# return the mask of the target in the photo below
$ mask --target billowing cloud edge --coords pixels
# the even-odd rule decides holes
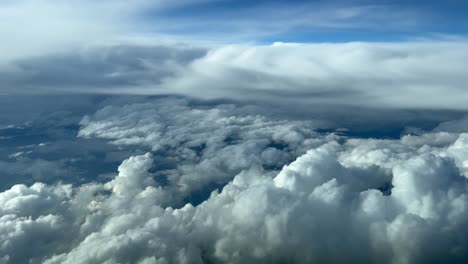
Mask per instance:
[[[149,148],[152,153],[130,157],[121,164],[116,177],[104,183],[91,183],[79,186],[34,184],[30,186],[16,185],[0,194],[0,200],[3,205],[0,212],[1,243],[0,251],[3,262],[64,263],[190,263],[219,262],[237,263],[254,262],[320,262],[339,263],[343,261],[397,263],[463,262],[467,257],[465,231],[468,215],[466,151],[468,134],[451,132],[429,132],[419,135],[407,135],[398,140],[356,139],[317,133],[308,134],[307,124],[273,121],[261,116],[245,116],[228,107],[223,109],[195,109],[182,102],[168,101],[166,105],[145,103],[103,109],[82,122],[81,136],[104,137],[118,144]],[[214,172],[203,179],[184,170],[189,164],[192,169],[206,163],[216,172],[228,162],[237,165],[224,177],[225,186],[212,192],[206,200],[197,205],[179,203],[178,196],[186,196],[197,184],[220,180]],[[201,144],[205,147],[187,155],[176,166],[179,176],[168,182],[162,183],[151,167],[159,162],[158,152],[161,142],[173,147],[175,153],[182,153]],[[242,150],[254,153],[248,143],[270,135],[279,142],[258,145],[260,158],[247,163],[242,162]],[[305,149],[294,154],[295,158],[282,160],[285,166],[280,168],[268,167],[267,160],[280,157],[300,148]],[[153,116],[155,110],[165,109],[170,115]],[[167,131],[164,119],[175,125]],[[296,138],[289,136],[296,130]],[[181,178],[186,187],[181,189]],[[151,133],[160,134],[158,139]],[[308,140],[310,145],[300,143]]]

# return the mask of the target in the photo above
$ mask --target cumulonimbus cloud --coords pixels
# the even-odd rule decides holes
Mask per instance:
[[[265,46],[230,46],[212,50],[204,57],[193,62],[185,73],[167,81],[166,86],[182,93],[205,98],[238,98],[246,100],[253,97],[263,100],[305,105],[328,104],[396,108],[465,109],[464,102],[467,96],[464,91],[467,73],[466,68],[462,64],[463,60],[468,54],[465,43],[355,43],[333,44],[277,44]]]
[[[137,32],[131,36],[141,15],[151,21],[152,11],[179,6],[181,1],[122,0],[48,1],[19,0],[0,3],[0,32],[2,36],[0,62],[0,128],[5,130],[0,140],[18,140],[0,152],[8,161],[0,161],[2,180],[0,195],[0,263],[108,263],[392,263],[468,263],[468,122],[463,117],[467,111],[468,51],[466,40],[441,41],[431,40],[390,43],[338,43],[210,44],[192,41],[166,41]],[[400,18],[403,24],[412,21],[413,16],[372,16],[373,12],[387,12],[388,8],[377,6],[337,9],[331,6],[312,23],[334,27]],[[100,159],[121,163],[111,175],[92,174],[83,178],[78,168],[98,163]],[[368,138],[376,135],[355,133],[370,128],[394,129],[398,135],[392,139]],[[287,25],[276,24],[267,30],[301,26],[304,21],[296,20]],[[145,97],[106,97],[110,95],[149,95]],[[264,16],[269,21],[289,15]],[[210,0],[184,0],[191,4]],[[402,131],[412,133],[398,137]]]
[[[175,94],[204,99],[222,99],[260,102],[282,106],[295,105],[308,108],[320,105],[382,109],[400,109],[467,110],[465,102],[468,96],[465,91],[468,75],[464,62],[468,55],[466,42],[409,42],[405,43],[353,43],[331,44],[305,44],[241,45],[195,48],[188,45],[158,46],[147,45],[105,46],[62,54],[23,59],[14,61],[0,73],[3,77],[0,86],[4,93],[65,93],[69,92],[78,93],[140,94],[159,95]]]

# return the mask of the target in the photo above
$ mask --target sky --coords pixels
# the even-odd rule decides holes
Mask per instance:
[[[125,0],[5,0],[0,2],[0,219],[0,264],[31,263],[161,264],[166,263],[364,263],[404,264],[421,263],[468,263],[468,69],[468,17],[468,4],[463,1],[343,1]]]
[[[304,1],[294,0],[291,1],[200,1],[190,6],[174,6],[160,12],[149,12],[144,14],[140,23],[147,24],[149,32],[164,26],[161,32],[169,34],[212,36],[214,40],[222,41],[226,39],[233,41],[240,40],[266,43],[278,41],[295,42],[336,42],[359,41],[393,41],[442,35],[466,35],[467,20],[464,14],[468,5],[462,1],[448,1],[444,2],[436,1]]]

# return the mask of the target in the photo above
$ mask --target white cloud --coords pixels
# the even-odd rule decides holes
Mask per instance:
[[[204,57],[193,62],[184,73],[171,78],[161,85],[182,94],[204,98],[226,98],[248,100],[254,97],[258,100],[283,104],[298,104],[311,107],[315,104],[347,105],[378,108],[415,109],[466,109],[465,103],[467,96],[463,91],[467,72],[462,59],[468,55],[465,43],[444,43],[416,42],[414,43],[356,43],[334,44],[276,44],[269,46],[230,46],[213,49]]]
[[[174,166],[167,171],[165,176],[178,192],[189,193],[203,188],[210,183],[224,184],[230,180],[242,170],[255,166],[268,166],[278,169],[282,166],[310,148],[321,144],[325,138],[312,130],[323,122],[275,120],[271,120],[263,116],[246,114],[247,109],[237,108],[233,105],[221,105],[213,108],[201,107],[190,107],[189,101],[180,99],[161,99],[122,106],[108,106],[98,111],[92,116],[87,116],[81,121],[82,126],[78,135],[86,138],[95,137],[110,140],[113,144],[127,146],[137,146],[149,149],[157,153],[161,163],[168,162]]]
[[[237,175],[220,193],[214,192],[208,200],[195,207],[187,205],[180,209],[164,208],[157,204],[165,194],[163,188],[145,184],[152,177],[146,171],[153,159],[148,155],[132,157],[121,164],[118,177],[106,184],[77,187],[35,185],[30,187],[16,186],[0,195],[2,205],[3,246],[0,250],[5,260],[45,259],[45,263],[88,263],[141,262],[155,260],[163,262],[200,263],[205,260],[241,263],[256,261],[277,262],[286,261],[339,263],[343,261],[390,263],[421,263],[444,260],[458,262],[466,258],[466,246],[468,242],[463,236],[468,218],[467,179],[459,175],[454,162],[441,156],[410,151],[411,159],[399,159],[391,166],[392,172],[389,176],[394,186],[391,196],[384,196],[377,190],[380,183],[370,168],[358,163],[340,163],[339,156],[346,155],[348,146],[332,142],[311,150],[283,169],[276,176],[259,169],[249,169]],[[22,239],[46,231],[48,236],[40,236],[30,242],[28,252],[19,254],[21,242],[18,231],[10,226],[23,226]],[[63,236],[58,230],[65,229],[76,236]],[[38,248],[47,238],[55,243]],[[405,144],[401,141],[395,140],[387,143],[397,146]],[[367,186],[356,184],[363,177]],[[98,190],[110,189],[110,195]]]
[[[422,13],[407,9],[403,11],[388,5],[370,5],[338,3],[330,4],[319,3],[291,6],[291,5],[264,3],[242,6],[238,9],[228,8],[216,8],[217,2],[227,2],[223,0],[183,0],[179,1],[157,0],[136,0],[132,1],[112,0],[97,1],[87,0],[78,1],[34,0],[22,0],[12,1],[8,0],[0,2],[0,13],[2,20],[0,27],[2,59],[8,59],[31,55],[52,54],[59,50],[66,50],[74,47],[131,38],[142,38],[158,36],[159,40],[165,35],[174,38],[185,37],[200,39],[228,39],[238,42],[253,36],[268,36],[280,34],[302,28],[374,28],[381,25],[390,28],[412,27],[424,21]],[[197,12],[190,9],[208,4],[212,7],[200,8]],[[207,9],[216,11],[214,12],[203,12]],[[227,15],[230,19],[226,20]]]
[[[120,106],[108,106],[83,121],[81,136],[106,138],[118,145],[129,145],[152,150],[153,154],[133,156],[122,162],[115,177],[107,182],[72,186],[35,184],[31,186],[17,185],[1,193],[0,224],[0,258],[3,262],[62,263],[202,263],[206,261],[236,263],[256,262],[335,263],[350,262],[393,263],[464,262],[468,256],[465,234],[468,221],[468,185],[464,165],[468,159],[466,134],[438,132],[409,136],[394,140],[360,139],[321,135],[312,131],[313,126],[306,122],[273,120],[260,115],[250,116],[243,114],[243,109],[227,105],[212,107],[189,105],[186,100],[163,99]],[[216,182],[222,170],[228,172],[223,189],[215,191],[199,205],[178,206],[184,193],[175,193],[173,187],[181,183],[194,191],[199,184],[205,185]],[[161,183],[159,178],[163,175],[154,167],[160,165],[163,157],[174,158],[180,175],[174,183]],[[273,168],[261,158],[286,155],[283,168]],[[181,180],[192,171],[198,171],[187,180]],[[274,154],[264,154],[267,149],[275,149]],[[269,144],[260,139],[269,139]]]

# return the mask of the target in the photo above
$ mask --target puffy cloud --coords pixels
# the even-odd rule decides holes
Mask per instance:
[[[211,0],[163,1],[140,0],[131,2],[117,0],[68,2],[20,0],[0,3],[2,51],[0,66],[0,155],[9,161],[0,161],[0,263],[344,263],[464,263],[468,261],[468,241],[466,237],[468,220],[468,137],[465,116],[467,95],[463,90],[468,73],[462,62],[468,58],[466,40],[389,43],[349,43],[245,45],[182,44],[176,41],[142,36],[138,30],[149,21],[161,27],[168,27],[161,10],[177,14],[179,6],[205,3]],[[407,23],[411,17],[385,6],[349,6],[338,8],[318,4],[320,16],[313,15],[312,27],[369,27],[390,19],[398,25]],[[291,13],[263,12],[262,21],[279,20],[274,24],[260,27],[287,31],[308,23],[287,19]],[[78,96],[74,93],[152,95],[147,97]],[[223,22],[222,28],[236,28],[250,17],[246,15],[235,21]],[[366,129],[381,132],[382,139],[367,138]],[[62,94],[35,98],[30,94]],[[308,9],[299,8],[291,12],[308,13]],[[413,134],[398,138],[402,130]],[[384,19],[374,13],[389,13]]]
[[[22,185],[16,185],[0,194],[0,200],[3,206],[0,212],[0,255],[0,259],[4,263],[40,262],[42,258],[56,250],[61,250],[65,245],[62,243],[74,235],[72,230],[68,229],[69,225],[68,221],[74,221],[67,216],[67,210],[68,198],[71,194],[71,186],[48,187],[43,184],[37,183],[29,187]]]
[[[276,174],[267,172],[260,168],[243,171],[219,192],[215,191],[206,201],[195,207],[188,204],[178,210],[158,205],[158,200],[164,196],[164,189],[148,183],[152,179],[147,170],[153,161],[150,155],[132,157],[123,162],[115,179],[102,185],[76,187],[34,185],[29,188],[19,185],[2,193],[2,226],[14,225],[26,229],[21,236],[30,236],[46,229],[52,241],[62,240],[61,246],[53,243],[44,248],[37,249],[46,236],[39,236],[28,253],[20,257],[37,260],[46,255],[45,263],[106,263],[125,262],[142,263],[150,261],[192,263],[207,261],[237,263],[257,261],[262,262],[323,262],[339,263],[345,260],[384,263],[422,263],[443,261],[461,262],[467,257],[466,246],[468,242],[463,235],[468,217],[467,180],[459,174],[455,163],[447,158],[425,153],[414,153],[411,159],[401,159],[393,167],[389,178],[394,186],[391,195],[385,196],[378,189],[381,182],[373,178],[377,176],[358,164],[342,165],[338,158],[346,146],[331,142],[316,149],[312,149]],[[4,245],[18,243],[17,229],[5,228]],[[17,260],[14,250],[20,248],[19,243],[16,247],[2,247],[4,259]],[[79,235],[62,237],[51,230],[64,228],[60,225],[68,225],[67,229]],[[354,183],[364,177],[366,186]],[[58,221],[72,215],[70,221]]]
[[[232,105],[202,106],[191,105],[188,100],[166,99],[106,107],[83,119],[79,136],[104,138],[119,146],[130,146],[152,152],[130,157],[121,163],[115,176],[106,182],[77,185],[16,185],[0,194],[0,202],[4,205],[0,210],[0,258],[3,262],[62,263],[244,263],[249,262],[272,263],[290,262],[299,263],[340,263],[347,262],[386,263],[463,263],[468,258],[466,232],[468,220],[468,182],[465,171],[467,135],[462,133],[435,132],[405,136],[400,139],[355,139],[313,132],[314,124],[306,121],[284,121],[259,115],[249,115]],[[184,197],[205,185],[204,192],[215,190],[198,204],[183,204]],[[222,179],[223,187],[210,185]]]
[[[204,187],[213,188],[210,184],[223,185],[243,170],[256,166],[263,166],[270,169],[279,169],[310,148],[321,144],[328,139],[312,129],[321,122],[276,120],[259,115],[250,115],[234,105],[219,105],[211,108],[190,106],[189,101],[181,99],[161,99],[142,103],[119,106],[108,106],[98,111],[94,115],[85,117],[78,135],[85,138],[95,137],[110,140],[114,144],[124,146],[134,146],[154,151],[158,161],[155,167],[166,166],[165,170],[159,169],[160,178],[167,178],[167,183],[183,194],[188,195],[196,191],[204,191]]]

